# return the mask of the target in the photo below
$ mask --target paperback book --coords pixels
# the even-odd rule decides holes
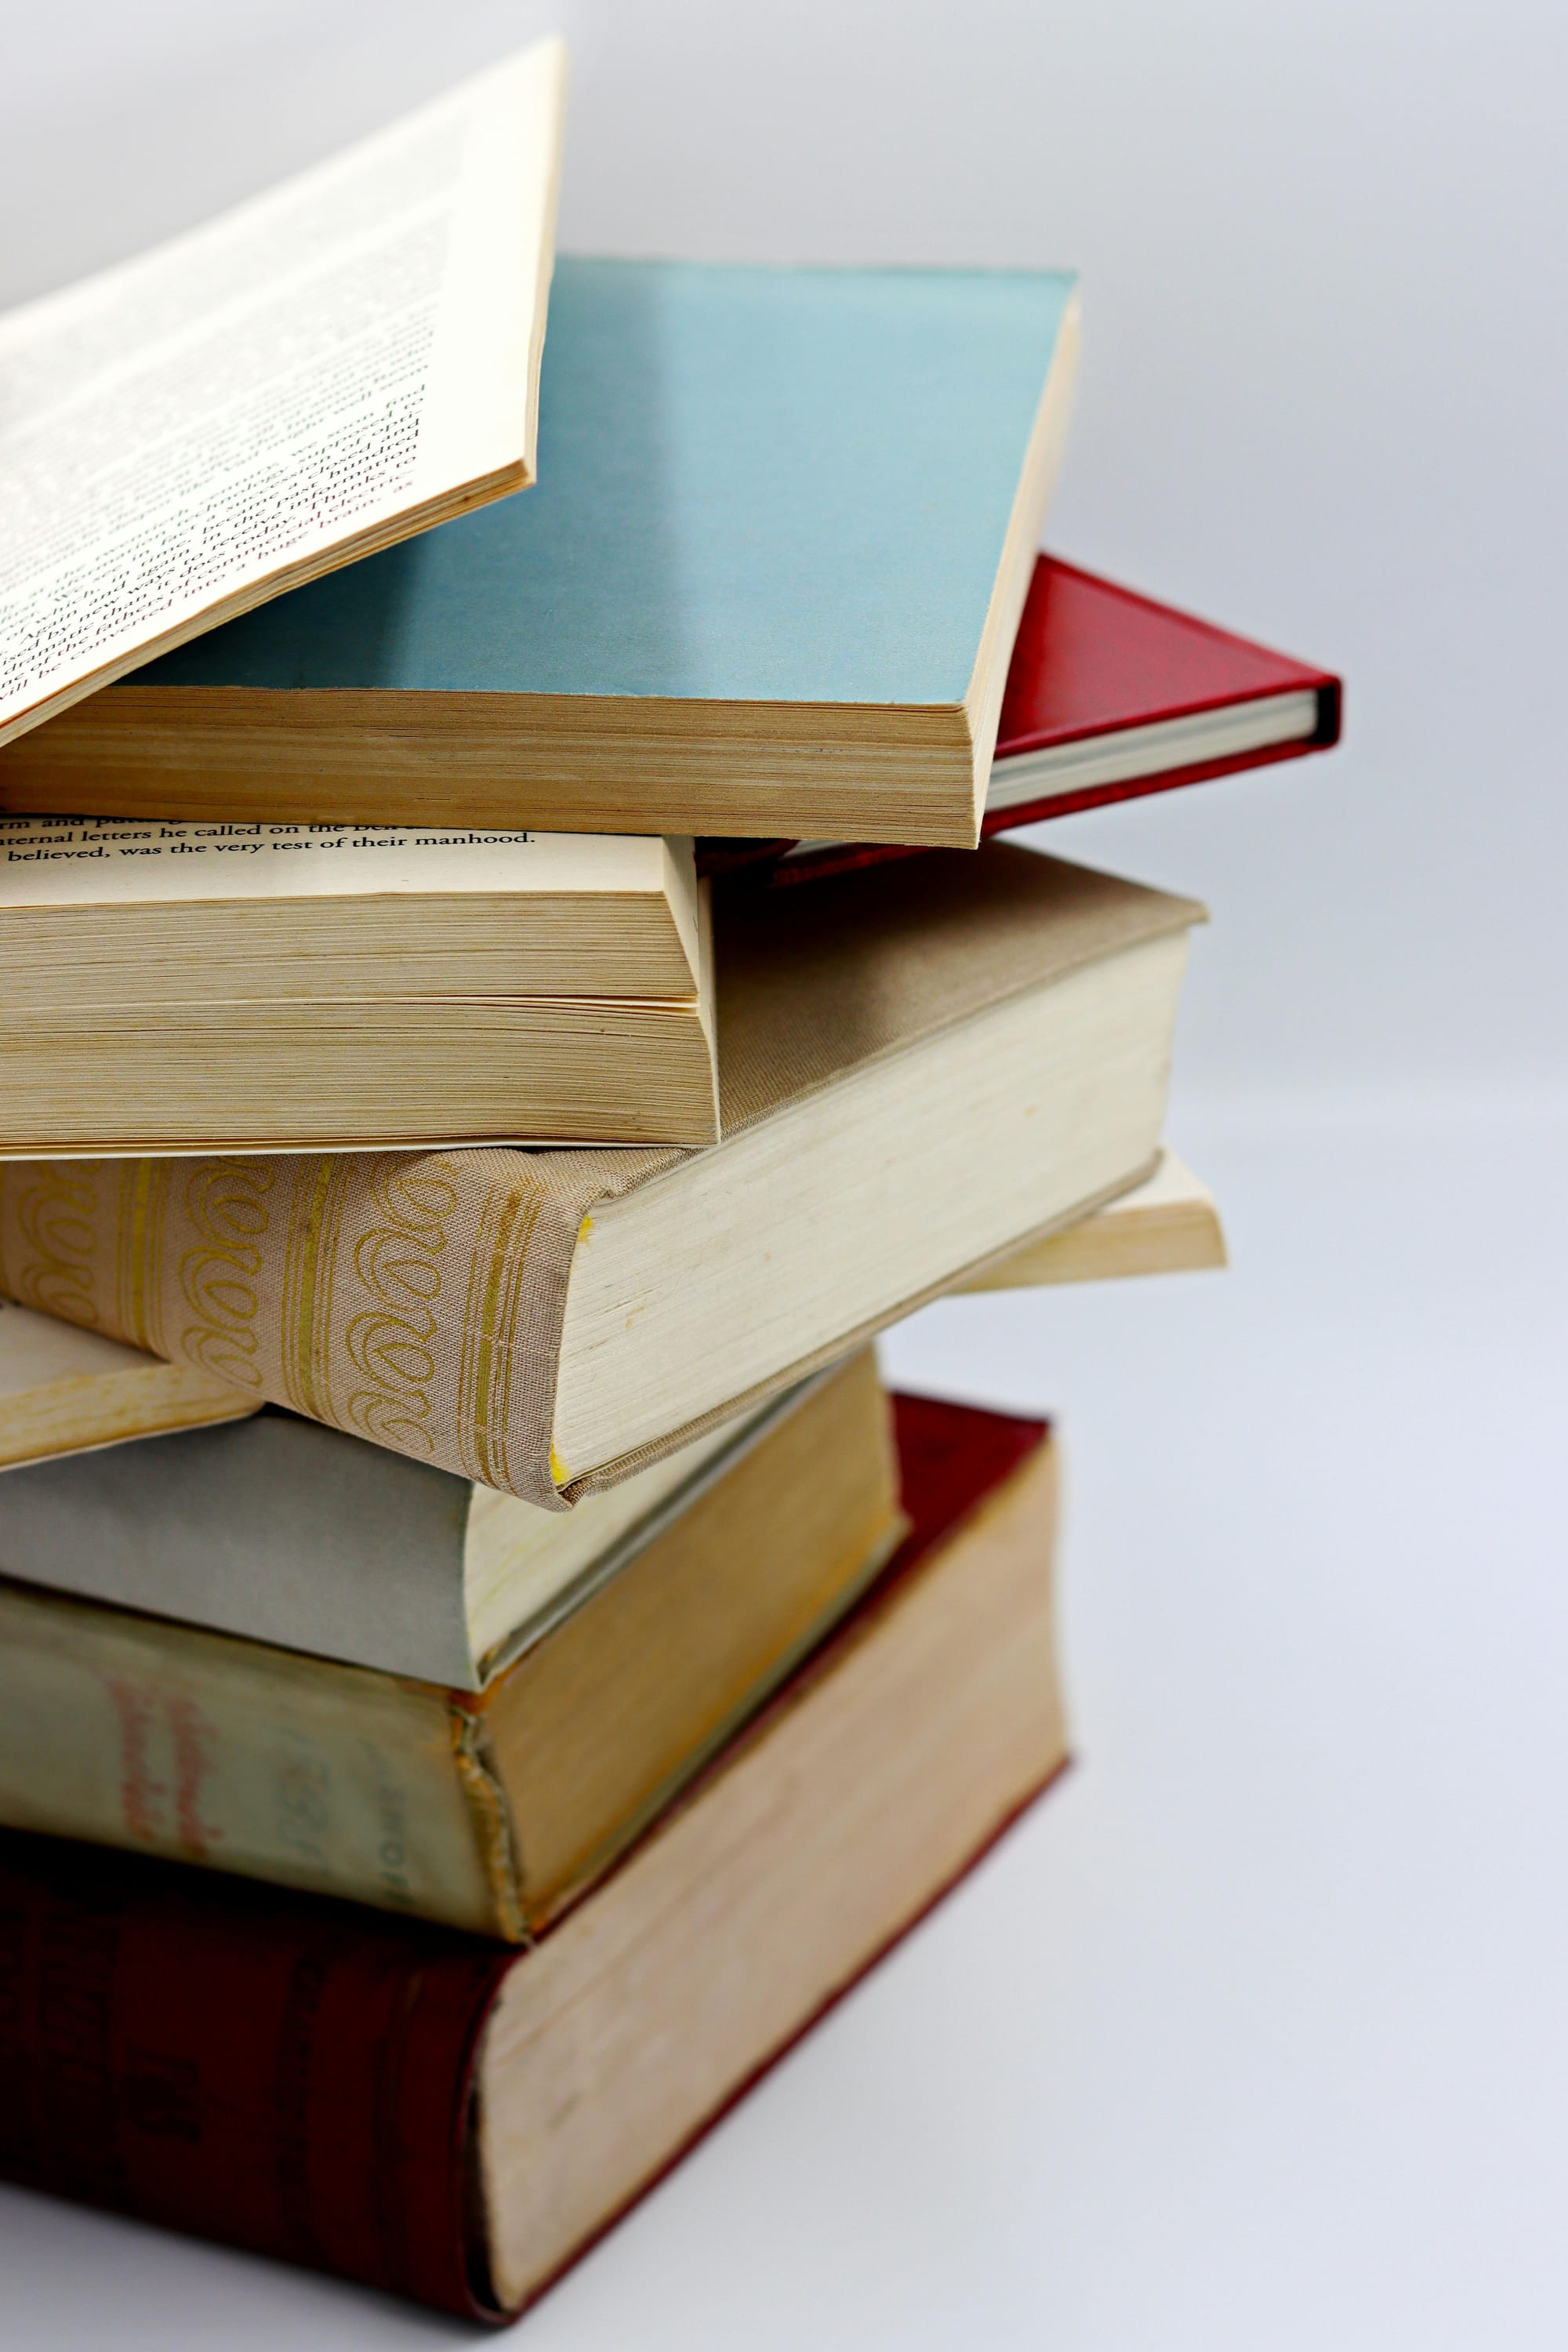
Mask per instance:
[[[320,573],[534,478],[538,375],[551,275],[565,77],[563,44],[546,39],[317,168],[139,257],[0,316],[0,368],[7,389],[0,446],[5,564],[0,576],[0,744],[17,739],[157,652]],[[23,794],[11,807],[60,807]]]
[[[697,879],[689,840],[213,822],[201,824],[0,817],[0,1155],[20,1157],[317,1148],[348,1150],[494,1142],[703,1143],[718,1138],[709,885]]]

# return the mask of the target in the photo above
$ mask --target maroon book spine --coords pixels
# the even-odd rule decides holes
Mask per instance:
[[[468,2116],[478,2035],[513,1952],[475,1939],[147,1859],[20,1833],[0,1834],[0,2174],[34,2187],[329,2272],[468,2316],[489,2316],[485,2280],[468,2275],[465,2209]]]

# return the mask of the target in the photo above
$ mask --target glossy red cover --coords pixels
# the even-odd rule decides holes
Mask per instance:
[[[1005,685],[994,757],[997,762],[1101,734],[1239,705],[1268,696],[1310,689],[1333,701],[1308,747],[1319,746],[1338,725],[1338,679],[1327,674],[1048,555],[1037,558]]]
[[[476,2050],[504,1976],[528,1956],[473,1937],[155,1859],[17,1832],[0,1832],[0,2177],[358,2281],[469,2318],[503,2319],[490,2299],[483,2249],[470,2212],[469,2134]],[[872,1606],[1041,1444],[1045,1424],[932,1400],[898,1397],[893,1405],[910,1534],[859,1607]]]
[[[1309,737],[1180,766],[1160,764],[1169,754],[1152,745],[1147,772],[1118,782],[1044,793],[1026,803],[986,813],[981,829],[985,837],[1048,819],[1306,755],[1339,741],[1343,696],[1340,679],[1044,553],[1037,560],[1010,662],[994,756],[997,766],[1029,753],[1287,693],[1308,690],[1317,695],[1318,722]],[[701,864],[714,875],[750,866],[777,887],[920,852],[884,845],[835,844],[798,859],[777,863],[791,843],[702,844]]]

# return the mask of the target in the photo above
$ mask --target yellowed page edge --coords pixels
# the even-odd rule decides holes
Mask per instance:
[[[1156,1171],[1146,1182],[1071,1225],[1029,1244],[954,1286],[956,1293],[973,1293],[1221,1268],[1227,1264],[1226,1244],[1217,1205],[1210,1190],[1173,1154],[1165,1152]]]

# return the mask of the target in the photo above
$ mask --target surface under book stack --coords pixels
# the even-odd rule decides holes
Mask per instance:
[[[1214,1202],[1164,1145],[1167,1077],[1194,903],[994,837],[1063,813],[1305,754],[1338,734],[1337,681],[1037,551],[1071,391],[1079,296],[1063,272],[777,269],[552,258],[563,59],[547,42],[311,174],[137,262],[0,321],[0,353],[33,404],[0,455],[26,524],[0,641],[0,2175],[479,2317],[523,2309],[986,1851],[1067,1759],[1051,1601],[1056,1456],[1046,1423],[882,1387],[875,1337],[936,1297],[1150,1275],[1224,1263]]]

